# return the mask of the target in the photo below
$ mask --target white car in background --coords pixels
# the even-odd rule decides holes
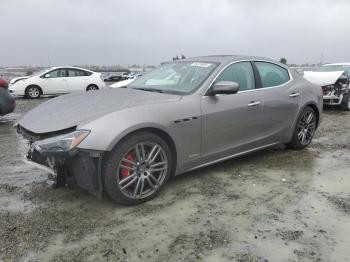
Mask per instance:
[[[71,93],[79,91],[84,91],[97,90],[105,87],[105,85],[101,78],[101,74],[85,69],[74,67],[54,67],[37,73],[27,78],[18,80],[11,84],[11,81],[10,84],[9,89],[12,94],[16,96],[24,96],[30,98],[38,98],[42,95],[54,95]]]
[[[350,63],[335,63],[331,64],[326,64],[320,67],[315,71],[304,71],[304,78],[313,83],[322,87],[323,93],[323,103],[326,105],[338,106],[345,110],[350,111]]]
[[[127,77],[127,79],[120,81],[117,82],[111,85],[110,86],[110,87],[115,88],[124,88],[128,86],[126,85],[128,85],[134,81],[134,80],[143,75],[144,74],[137,72],[133,72],[135,73],[131,73],[125,77]]]

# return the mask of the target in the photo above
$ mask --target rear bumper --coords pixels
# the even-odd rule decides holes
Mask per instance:
[[[67,184],[75,184],[82,188],[101,198],[103,189],[102,183],[101,172],[102,158],[103,152],[80,150],[74,150],[73,152],[63,153],[55,153],[45,154],[38,152],[32,145],[26,156],[26,160],[40,168],[52,174],[55,180],[55,187],[65,186]]]

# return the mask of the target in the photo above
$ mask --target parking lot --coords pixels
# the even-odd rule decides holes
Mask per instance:
[[[185,174],[172,179],[156,199],[134,207],[119,206],[107,198],[98,199],[77,188],[52,188],[47,173],[26,163],[23,157],[29,147],[14,130],[13,125],[19,116],[48,98],[34,100],[18,99],[16,111],[0,120],[0,144],[2,155],[0,162],[0,261],[68,261],[134,261],[138,259],[145,261],[343,261],[349,261],[350,231],[350,113],[328,108],[324,111],[322,124],[311,146],[301,151],[293,151],[280,147],[259,152]]]

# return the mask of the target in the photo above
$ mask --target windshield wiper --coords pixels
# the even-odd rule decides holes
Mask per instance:
[[[163,91],[159,89],[145,88],[133,88],[136,89],[146,91],[154,92],[163,93]]]

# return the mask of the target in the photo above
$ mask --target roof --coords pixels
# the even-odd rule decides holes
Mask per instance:
[[[279,62],[269,58],[255,56],[239,55],[208,55],[210,56],[206,56],[192,57],[184,59],[184,61],[198,61],[209,62],[226,63],[243,60],[262,60],[271,62],[275,63],[280,64]]]
[[[350,63],[348,62],[344,62],[346,63],[331,63],[323,65],[321,66],[350,66]]]
[[[56,67],[51,67],[46,70],[51,70],[63,68],[71,69],[86,70],[84,71],[94,72],[94,71],[84,68],[77,67],[73,66],[54,66]]]

